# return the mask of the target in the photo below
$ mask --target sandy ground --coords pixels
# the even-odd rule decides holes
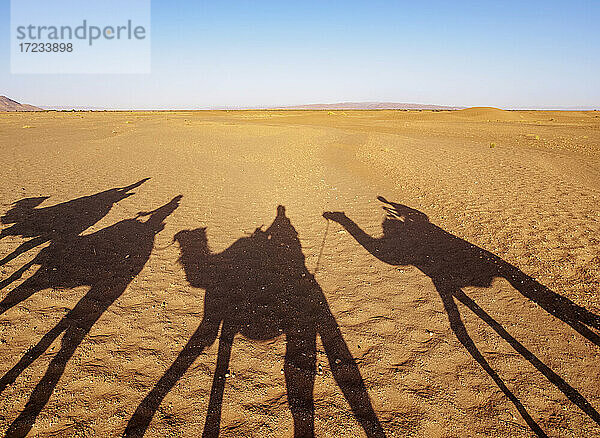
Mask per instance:
[[[458,111],[325,111],[157,112],[0,114],[0,213],[3,217],[0,244],[0,432],[12,436],[140,436],[159,437],[209,435],[271,437],[311,434],[314,384],[314,431],[317,436],[447,436],[600,436],[600,208],[600,112],[508,112],[491,109]]]

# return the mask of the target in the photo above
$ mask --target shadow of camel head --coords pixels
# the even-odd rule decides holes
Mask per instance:
[[[412,222],[414,223],[423,222],[421,223],[429,222],[429,218],[426,214],[422,212],[402,204],[397,203],[389,201],[382,196],[378,196],[377,199],[382,203],[386,204],[383,208],[386,212],[389,219],[397,219],[403,222],[408,223]]]
[[[287,216],[285,207],[281,205],[276,208],[276,216],[271,225],[264,230],[261,226],[251,234],[238,239],[222,252],[212,253],[209,247],[206,227],[181,231],[173,236],[181,250],[180,263],[191,286],[204,289],[204,309],[202,321],[184,349],[134,413],[125,432],[126,436],[143,436],[164,397],[205,349],[219,338],[217,361],[203,436],[218,436],[224,387],[235,335],[239,333],[248,339],[264,341],[284,336],[286,348],[283,367],[289,405],[294,422],[294,436],[314,436],[314,400],[313,391],[316,373],[317,348],[316,339],[320,336],[334,378],[344,394],[357,420],[369,437],[381,437],[385,435],[372,406],[358,367],[346,344],[321,288],[306,266],[298,233]]]
[[[324,212],[323,217],[338,223],[367,251],[382,262],[395,266],[414,266],[431,279],[442,301],[451,327],[457,338],[473,358],[489,375],[512,402],[533,431],[540,436],[547,436],[521,402],[510,390],[479,350],[464,325],[457,302],[467,307],[510,345],[594,421],[600,425],[600,415],[580,393],[539,359],[478,305],[463,289],[469,287],[490,288],[495,279],[504,279],[517,292],[569,326],[592,343],[600,346],[600,317],[566,297],[561,296],[497,255],[448,232],[430,221],[426,214],[402,204],[391,202],[381,196],[377,196],[387,214],[382,224],[383,235],[378,237],[370,235],[342,212]]]

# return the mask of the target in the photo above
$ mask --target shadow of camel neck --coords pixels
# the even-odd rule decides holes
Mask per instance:
[[[205,228],[178,232],[175,237],[181,248],[181,262],[190,285],[205,289],[203,318],[198,328],[171,366],[138,407],[129,422],[125,434],[129,436],[143,436],[164,398],[204,349],[215,341],[220,330],[217,365],[213,379],[203,436],[214,437],[219,434],[223,394],[234,335],[239,333],[250,339],[269,340],[284,335],[286,344],[284,372],[289,404],[294,423],[294,436],[313,436],[315,410],[313,393],[316,371],[316,336],[321,337],[333,376],[345,396],[356,419],[369,437],[385,437],[384,432],[374,411],[359,369],[346,344],[321,288],[307,268],[297,232],[286,215],[284,207],[280,206],[274,221],[265,231],[258,229],[250,236],[239,239],[222,253],[214,254],[209,249]]]
[[[127,219],[91,234],[53,242],[39,253],[35,261],[41,266],[35,273],[7,295],[2,301],[0,307],[5,311],[39,291],[50,288],[72,288],[80,286],[90,286],[89,290],[63,318],[7,372],[0,379],[0,394],[11,384],[63,334],[59,350],[50,362],[44,375],[34,389],[24,408],[6,431],[6,436],[15,437],[26,436],[31,430],[38,416],[50,398],[69,361],[78,347],[104,312],[123,294],[129,284],[144,267],[152,251],[156,234],[164,226],[163,222],[178,206],[180,197],[176,197],[169,203],[149,214],[149,219],[145,222],[135,219]]]
[[[383,237],[374,238],[365,232],[342,212],[325,212],[323,216],[340,224],[364,248],[376,258],[390,265],[399,266],[413,265],[432,280],[443,302],[451,327],[457,338],[470,354],[490,376],[515,406],[532,430],[539,436],[547,436],[529,414],[521,402],[509,389],[479,351],[464,326],[456,301],[461,302],[497,333],[596,423],[600,425],[600,413],[574,388],[547,366],[464,293],[463,288],[468,286],[490,287],[494,278],[504,278],[523,296],[537,304],[549,313],[567,324],[591,342],[600,346],[600,317],[544,286],[517,268],[494,254],[449,233],[429,221],[425,214],[401,204],[390,202],[380,197],[388,214],[382,223]]]

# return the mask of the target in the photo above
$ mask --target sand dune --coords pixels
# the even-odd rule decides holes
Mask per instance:
[[[322,104],[310,104],[284,107],[287,109],[301,109],[324,110],[390,110],[394,109],[413,110],[455,110],[461,107],[412,103],[384,102],[338,102],[340,103]]]
[[[300,434],[337,437],[600,436],[600,240],[600,117],[594,112],[519,112],[475,108],[456,112],[412,111],[299,111],[59,113],[0,114],[0,165],[3,170],[0,198],[0,433],[12,436],[196,436],[200,435],[280,437]]]
[[[517,111],[509,111],[491,107],[473,107],[471,108],[463,109],[455,112],[454,114],[458,117],[466,118],[479,121],[493,120],[496,121],[515,121],[522,120],[523,116]]]

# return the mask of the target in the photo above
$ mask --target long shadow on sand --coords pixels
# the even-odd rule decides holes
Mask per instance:
[[[463,292],[462,288],[469,286],[489,287],[494,278],[499,277],[506,279],[521,294],[570,326],[592,343],[600,346],[600,317],[552,291],[499,257],[451,234],[431,223],[425,214],[401,204],[390,202],[379,196],[388,214],[382,223],[383,237],[375,238],[366,233],[342,212],[325,212],[323,216],[340,224],[369,252],[383,262],[397,266],[414,265],[432,280],[441,298],[452,329],[458,339],[470,354],[490,376],[511,401],[534,432],[539,436],[547,436],[479,351],[463,324],[456,300],[462,303],[489,326],[595,422],[600,424],[600,415],[581,394],[540,360]]]
[[[334,377],[345,396],[356,418],[369,437],[383,437],[384,433],[373,409],[363,380],[319,285],[307,269],[296,230],[286,216],[284,207],[280,206],[274,221],[266,231],[258,229],[250,236],[238,240],[222,253],[214,254],[209,250],[205,228],[179,232],[175,237],[181,248],[181,262],[191,286],[206,289],[203,320],[175,361],[141,403],[130,420],[125,432],[126,436],[143,436],[162,400],[202,352],[216,340],[220,328],[218,356],[205,423],[203,437],[216,437],[219,433],[225,379],[235,333],[240,333],[247,338],[259,340],[273,339],[283,334],[286,338],[286,351],[284,369],[289,405],[293,416],[295,436],[314,436],[314,409],[313,391],[316,367],[316,335],[320,335]]]
[[[9,236],[18,236],[29,239],[12,252],[0,260],[0,266],[5,264],[26,252],[49,241],[65,240],[76,236],[98,222],[109,213],[114,204],[132,195],[130,191],[140,186],[150,178],[146,178],[128,186],[110,189],[96,194],[79,198],[49,207],[35,208],[49,197],[24,198],[14,203],[12,207],[4,216],[0,217],[0,222],[5,225],[10,225],[0,231],[0,239]],[[4,288],[21,277],[34,263],[29,262],[16,271],[8,278],[0,282],[0,289]],[[0,306],[0,314],[11,307],[4,302]]]
[[[49,399],[74,352],[95,323],[114,301],[118,299],[132,280],[142,269],[149,258],[153,248],[155,235],[163,229],[165,219],[177,208],[181,197],[179,196],[154,211],[139,214],[136,218],[124,220],[89,235],[61,237],[39,253],[32,263],[40,266],[39,270],[8,294],[2,302],[11,303],[19,302],[36,292],[49,288],[71,288],[79,286],[90,286],[89,291],[35,346],[31,347],[13,368],[0,378],[0,393],[16,380],[19,375],[47,350],[54,341],[63,333],[60,349],[51,361],[44,375],[33,391],[24,409],[7,430],[6,436],[15,437],[25,436],[31,429],[37,417]],[[123,198],[123,191],[115,193],[110,199]],[[149,218],[144,221],[140,220],[141,216]]]

